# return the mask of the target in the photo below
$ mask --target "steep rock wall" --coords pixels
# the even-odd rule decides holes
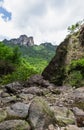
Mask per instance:
[[[76,60],[80,59],[84,57],[84,45],[83,47],[84,41],[84,27],[83,25],[82,29],[75,33],[71,35],[68,35],[64,41],[57,47],[56,54],[53,58],[49,64],[44,70],[42,74],[43,75],[45,79],[49,80],[49,81],[54,83],[58,85],[62,85],[64,80],[65,80],[67,74],[66,73],[66,66],[69,65],[70,65],[72,60]]]

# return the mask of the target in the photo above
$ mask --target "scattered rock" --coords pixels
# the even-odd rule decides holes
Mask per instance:
[[[10,94],[11,93],[16,94],[21,92],[22,86],[19,82],[15,82],[5,85],[6,91]]]
[[[53,124],[51,124],[48,126],[48,130],[55,130],[55,128]]]
[[[30,130],[30,128],[29,124],[25,121],[21,120],[7,120],[9,121],[5,121],[1,123],[0,124],[0,130]]]
[[[74,97],[75,95],[74,104],[73,102],[74,107],[77,107],[84,110],[84,87],[83,87],[76,89],[73,93]]]
[[[7,117],[7,113],[6,110],[4,110],[0,108],[0,122],[4,121]]]
[[[84,128],[80,128],[75,125],[69,125],[66,127],[60,129],[63,130],[83,130]]]
[[[73,112],[75,116],[78,128],[79,127],[84,127],[84,111],[76,107],[74,109],[73,107]]]
[[[34,98],[34,95],[32,94],[28,94],[23,93],[19,94],[19,96],[23,101],[24,102],[28,102]]]
[[[27,94],[31,94],[40,96],[43,95],[43,90],[41,88],[35,87],[31,87],[27,88],[26,90],[26,88],[22,91]]]
[[[16,96],[8,96],[10,97],[1,98],[1,102],[3,105],[7,105],[13,103],[15,103],[17,100]]]
[[[33,86],[40,86],[45,88],[51,85],[49,82],[49,81],[43,79],[43,76],[39,75],[35,75],[31,77],[30,76],[30,80],[29,78],[28,81],[23,85],[26,87],[27,87],[30,86],[28,87]]]
[[[75,124],[75,118],[73,113],[67,108],[62,106],[63,107],[56,106],[51,108],[53,109],[53,110],[55,114],[55,116],[58,122],[59,126],[63,126],[61,127],[71,124]]]

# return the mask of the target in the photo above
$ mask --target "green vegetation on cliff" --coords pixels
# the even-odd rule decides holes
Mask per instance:
[[[68,70],[67,68],[67,75],[68,73],[66,80],[66,82],[72,86],[76,87],[83,86],[84,86],[84,58],[80,58],[82,59],[75,60],[74,59],[68,67],[67,66]]]
[[[69,34],[64,40],[57,48],[56,50],[56,54],[49,64],[44,70],[42,74],[44,77],[46,79],[55,84],[59,86],[62,85],[67,85],[71,86],[76,87],[84,86],[84,24],[80,25],[80,26],[79,30],[74,30],[75,32]],[[72,31],[72,28],[71,29]]]

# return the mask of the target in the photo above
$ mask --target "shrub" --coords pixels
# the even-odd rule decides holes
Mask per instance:
[[[66,82],[72,86],[79,87],[84,85],[84,80],[83,82],[84,76],[84,58],[77,60],[73,60],[70,65],[71,66],[66,67],[67,71],[66,70],[67,76],[66,81],[64,82]]]

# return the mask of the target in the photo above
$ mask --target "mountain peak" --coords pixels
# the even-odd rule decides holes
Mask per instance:
[[[10,40],[5,40],[7,39],[3,40],[3,42],[8,43],[16,44],[19,45],[32,46],[34,45],[34,40],[32,36],[28,37],[27,35],[20,35],[20,37],[19,38],[15,38]]]

